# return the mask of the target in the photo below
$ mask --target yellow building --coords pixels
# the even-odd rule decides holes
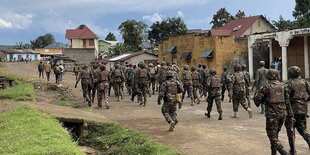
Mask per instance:
[[[248,47],[247,46],[247,40],[245,36],[259,32],[275,31],[275,28],[262,16],[254,16],[250,17],[231,21],[224,26],[218,29],[214,29],[209,31],[191,31],[187,34],[175,37],[172,37],[164,41],[158,45],[158,53],[159,61],[168,61],[177,64],[180,68],[185,64],[192,66],[196,66],[199,64],[205,64],[209,68],[215,68],[220,75],[224,66],[227,65],[234,56],[238,56],[242,54],[247,54]]]
[[[69,48],[76,48],[91,49],[95,49],[97,55],[99,50],[98,47],[98,41],[99,37],[85,25],[81,25],[75,29],[67,29],[65,38],[68,39],[68,44]]]

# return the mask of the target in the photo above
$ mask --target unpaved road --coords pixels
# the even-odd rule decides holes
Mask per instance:
[[[203,116],[206,108],[206,101],[193,107],[189,105],[188,99],[182,109],[177,111],[179,119],[179,123],[174,132],[167,132],[169,126],[165,121],[161,113],[161,107],[156,104],[156,94],[150,98],[146,107],[139,107],[137,103],[130,101],[128,95],[122,102],[116,102],[115,96],[110,98],[111,106],[109,110],[96,108],[95,104],[92,108],[88,108],[85,104],[81,109],[91,112],[99,117],[102,116],[108,120],[118,123],[126,127],[145,132],[158,142],[165,144],[178,149],[184,154],[197,155],[205,154],[206,155],[263,155],[270,154],[270,148],[269,141],[266,135],[265,128],[265,117],[259,113],[259,109],[253,106],[254,117],[249,119],[246,111],[239,106],[239,119],[230,118],[232,111],[232,104],[226,100],[221,104],[224,112],[224,117],[222,121],[217,120],[217,113],[214,105],[210,120]],[[33,62],[28,64],[22,63],[5,63],[6,69],[10,72],[37,76],[36,67]],[[66,74],[62,84],[71,88],[76,96],[82,101],[82,94],[80,88],[74,89],[75,78],[70,74]],[[306,143],[298,133],[296,137],[297,150],[299,155],[305,155],[310,154],[310,152]],[[283,127],[281,132],[279,138],[287,151],[289,149],[286,136],[285,128]],[[54,77],[52,76],[51,82],[54,82]],[[308,122],[308,128],[310,127]]]

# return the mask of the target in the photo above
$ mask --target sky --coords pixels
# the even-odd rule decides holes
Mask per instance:
[[[227,11],[233,15],[239,10],[244,11],[247,16],[262,15],[266,16],[268,20],[278,20],[281,14],[286,19],[293,20],[292,13],[296,4],[294,0],[0,0],[0,45],[14,45],[19,42],[28,43],[41,35],[48,33],[53,34],[57,42],[67,43],[65,36],[66,29],[73,29],[82,24],[86,25],[100,37],[100,39],[104,39],[109,32],[112,32],[120,42],[122,38],[117,29],[122,22],[128,19],[132,19],[142,21],[150,26],[153,22],[162,20],[168,17],[178,16],[182,18],[187,25],[188,29],[211,29],[210,22],[214,14],[221,8],[225,7]]]

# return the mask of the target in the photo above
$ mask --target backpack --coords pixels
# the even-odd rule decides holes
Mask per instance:
[[[184,71],[183,74],[183,80],[191,80],[192,79],[191,75],[189,71]]]
[[[192,72],[192,79],[195,80],[199,80],[199,74],[196,70],[195,72]]]
[[[233,81],[237,84],[244,84],[245,83],[245,79],[244,74],[243,74],[240,72],[234,74],[235,78],[235,81]]]
[[[56,66],[54,70],[54,71],[55,74],[59,74],[61,72],[61,68],[58,66]]]
[[[145,69],[140,69],[139,72],[139,78],[146,78],[147,76],[147,70]]]
[[[99,73],[100,79],[101,81],[99,82],[108,81],[108,72],[106,71],[102,71]]]
[[[150,68],[150,73],[151,75],[155,75],[156,73],[156,71],[154,67]]]
[[[121,69],[115,69],[114,72],[115,77],[121,77],[122,76]]]
[[[44,70],[44,66],[41,62],[38,67],[39,70],[42,71]]]
[[[216,77],[218,76],[214,76],[212,77],[211,78],[211,82],[210,87],[213,88],[220,88],[221,86],[221,82],[220,78]]]
[[[272,103],[278,103],[285,102],[284,95],[284,85],[282,83],[278,83],[276,84],[269,84],[269,102]]]
[[[308,96],[308,94],[306,90],[306,85],[304,81],[302,80],[293,80],[289,81],[293,89],[292,94],[292,96],[289,96],[293,99],[306,99]]]
[[[172,95],[176,95],[177,93],[177,83],[174,81],[166,81],[168,89],[167,88],[167,93]]]

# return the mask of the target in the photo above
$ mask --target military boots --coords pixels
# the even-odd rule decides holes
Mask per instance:
[[[247,111],[249,115],[249,118],[252,118],[253,116],[252,112],[250,108],[247,108]]]
[[[273,145],[271,145],[271,155],[276,155],[277,153],[277,148]]]
[[[284,147],[282,145],[278,145],[277,147],[277,151],[282,155],[289,155],[289,154],[285,149],[284,151]]]
[[[238,118],[238,113],[236,112],[235,111],[231,117],[234,118]]]
[[[206,117],[210,118],[210,112],[208,112],[204,114],[206,115],[204,116],[208,116]]]
[[[222,120],[223,118],[222,117],[222,113],[223,112],[219,111],[219,116],[218,120]]]

